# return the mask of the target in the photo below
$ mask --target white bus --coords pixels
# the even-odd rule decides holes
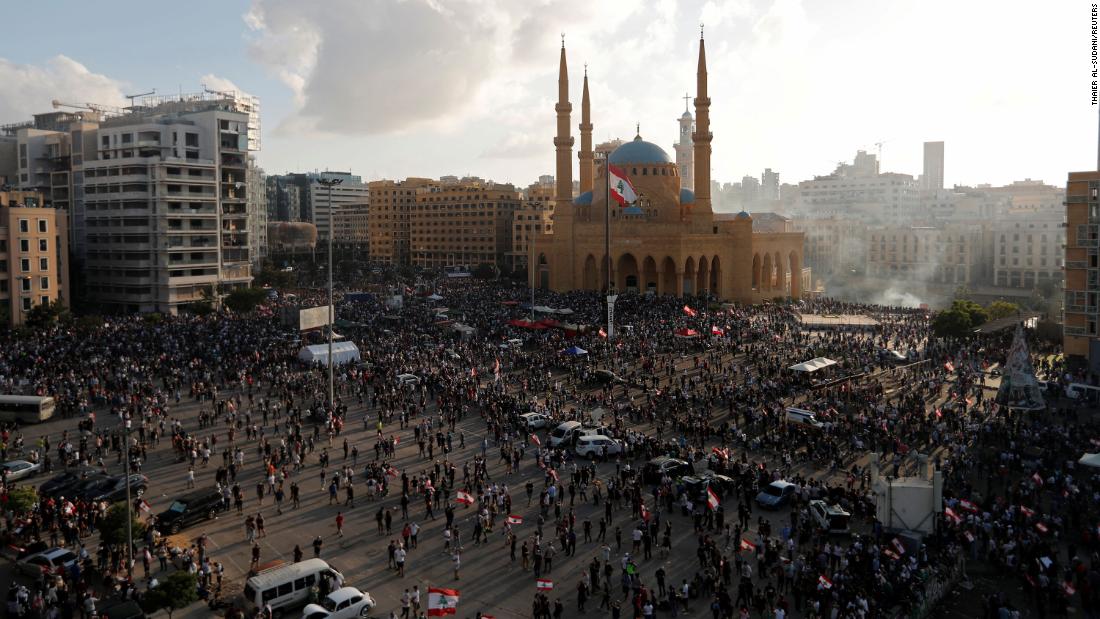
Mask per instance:
[[[20,395],[0,395],[0,422],[35,423],[46,421],[54,415],[55,407],[55,401],[53,397],[28,396]]]

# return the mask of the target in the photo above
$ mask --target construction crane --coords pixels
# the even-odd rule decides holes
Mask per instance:
[[[130,100],[130,108],[134,108],[135,100],[137,98],[156,94],[156,88],[148,92],[138,94],[128,95],[123,95]]]
[[[67,103],[55,99],[51,101],[53,109],[68,108],[79,110],[88,111],[103,115],[119,115],[123,114],[123,110],[113,106],[91,103],[81,103],[83,104]]]

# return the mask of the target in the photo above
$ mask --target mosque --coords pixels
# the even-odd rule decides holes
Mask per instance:
[[[535,237],[533,252],[537,257],[532,275],[538,288],[562,292],[574,290],[608,290],[608,267],[604,233],[610,228],[610,289],[682,296],[710,293],[724,300],[752,303],[776,297],[801,297],[802,286],[803,233],[787,231],[754,231],[750,213],[716,214],[711,209],[711,139],[705,48],[702,36],[699,43],[694,132],[688,111],[680,118],[681,140],[676,148],[679,165],[660,147],[637,136],[606,155],[610,164],[626,173],[638,196],[636,203],[623,209],[612,200],[609,226],[605,226],[607,199],[606,162],[594,157],[588,79],[585,72],[581,108],[579,167],[579,196],[573,197],[571,110],[565,46],[561,49],[558,85],[554,221],[552,232]]]

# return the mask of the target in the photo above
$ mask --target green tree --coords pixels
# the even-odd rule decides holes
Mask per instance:
[[[8,507],[17,514],[22,514],[31,511],[37,501],[37,494],[35,488],[30,486],[18,486],[9,493],[8,498]]]
[[[969,316],[971,327],[976,327],[988,321],[989,316],[985,308],[975,302],[963,299],[957,299],[952,303],[951,310],[965,312]]]
[[[266,265],[256,277],[254,284],[259,287],[268,286],[278,289],[292,287],[295,279],[293,272],[287,272],[270,265]]]
[[[952,337],[959,338],[964,337],[969,333],[973,326],[971,320],[970,314],[965,310],[952,307],[952,308],[939,313],[935,317],[932,322],[933,333],[938,337]]]
[[[261,288],[240,288],[232,291],[226,296],[224,303],[227,308],[237,313],[247,313],[253,310],[266,299],[268,292]]]
[[[1018,304],[1001,300],[997,300],[989,304],[986,309],[989,320],[997,320],[1003,318],[1017,315],[1021,309]]]
[[[27,314],[26,320],[26,324],[34,328],[39,328],[67,320],[70,316],[68,309],[64,306],[61,300],[55,300],[46,304],[40,304],[33,306]]]
[[[194,301],[181,307],[186,312],[199,316],[205,316],[211,314],[214,310],[213,305],[209,300]]]
[[[153,613],[159,610],[166,610],[170,619],[174,611],[185,607],[198,600],[197,583],[196,575],[186,571],[180,570],[171,573],[154,588],[149,590],[143,597],[141,605],[145,613]]]
[[[123,502],[119,502],[110,507],[105,517],[100,521],[99,526],[102,541],[109,544],[124,546],[127,542],[127,530],[126,526],[127,514],[127,505]],[[146,526],[137,519],[135,515],[131,510],[130,514],[133,539],[140,539],[144,534]]]

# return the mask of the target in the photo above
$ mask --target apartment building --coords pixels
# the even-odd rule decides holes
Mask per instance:
[[[411,264],[427,268],[438,268],[454,265],[491,265],[503,268],[507,253],[512,250],[513,216],[521,204],[520,194],[513,186],[466,179],[460,181],[419,188],[416,192],[416,200],[409,212],[409,246]]]
[[[513,212],[511,248],[506,254],[508,267],[513,272],[521,271],[525,272],[529,262],[532,246],[531,242],[533,237],[553,231],[553,220],[554,204],[553,200],[539,197],[525,199],[518,208]]]
[[[249,204],[250,194],[255,197],[256,179],[249,186],[249,112],[239,109],[232,100],[172,100],[161,105],[139,108],[128,114],[104,119],[96,132],[97,158],[84,162],[84,196],[86,212],[86,254],[84,278],[89,304],[104,312],[176,312],[183,305],[202,299],[205,294],[220,294],[251,284],[254,241],[249,238],[263,204]]]
[[[983,232],[981,226],[976,224],[948,224],[940,227],[906,226],[878,226],[867,228],[867,276],[893,280],[958,285],[968,285],[982,282],[983,260],[987,260],[983,247]]]
[[[1065,239],[1064,219],[1065,211],[1061,209],[1042,213],[1016,213],[1003,216],[989,224],[993,237],[993,284],[997,286],[1031,289],[1045,283],[1051,284],[1061,282]]]
[[[866,267],[868,234],[868,226],[857,219],[831,218],[796,218],[791,221],[791,230],[804,233],[804,264],[812,268],[814,274],[819,277],[829,278],[834,275],[846,276],[863,273]]]
[[[1071,366],[1086,367],[1092,375],[1100,375],[1100,340],[1098,330],[1100,319],[1100,212],[1100,171],[1070,172],[1065,192],[1066,234],[1064,272],[1064,352]]]
[[[368,216],[369,253],[371,260],[398,266],[406,266],[411,264],[410,244],[410,214],[417,201],[417,190],[439,187],[440,183],[431,179],[410,177],[403,181],[381,180],[368,183],[369,199]]]
[[[43,207],[45,196],[40,191],[10,191],[0,191],[0,319],[13,327],[22,324],[33,307],[59,300],[67,304],[70,298],[69,293],[67,211]]]

